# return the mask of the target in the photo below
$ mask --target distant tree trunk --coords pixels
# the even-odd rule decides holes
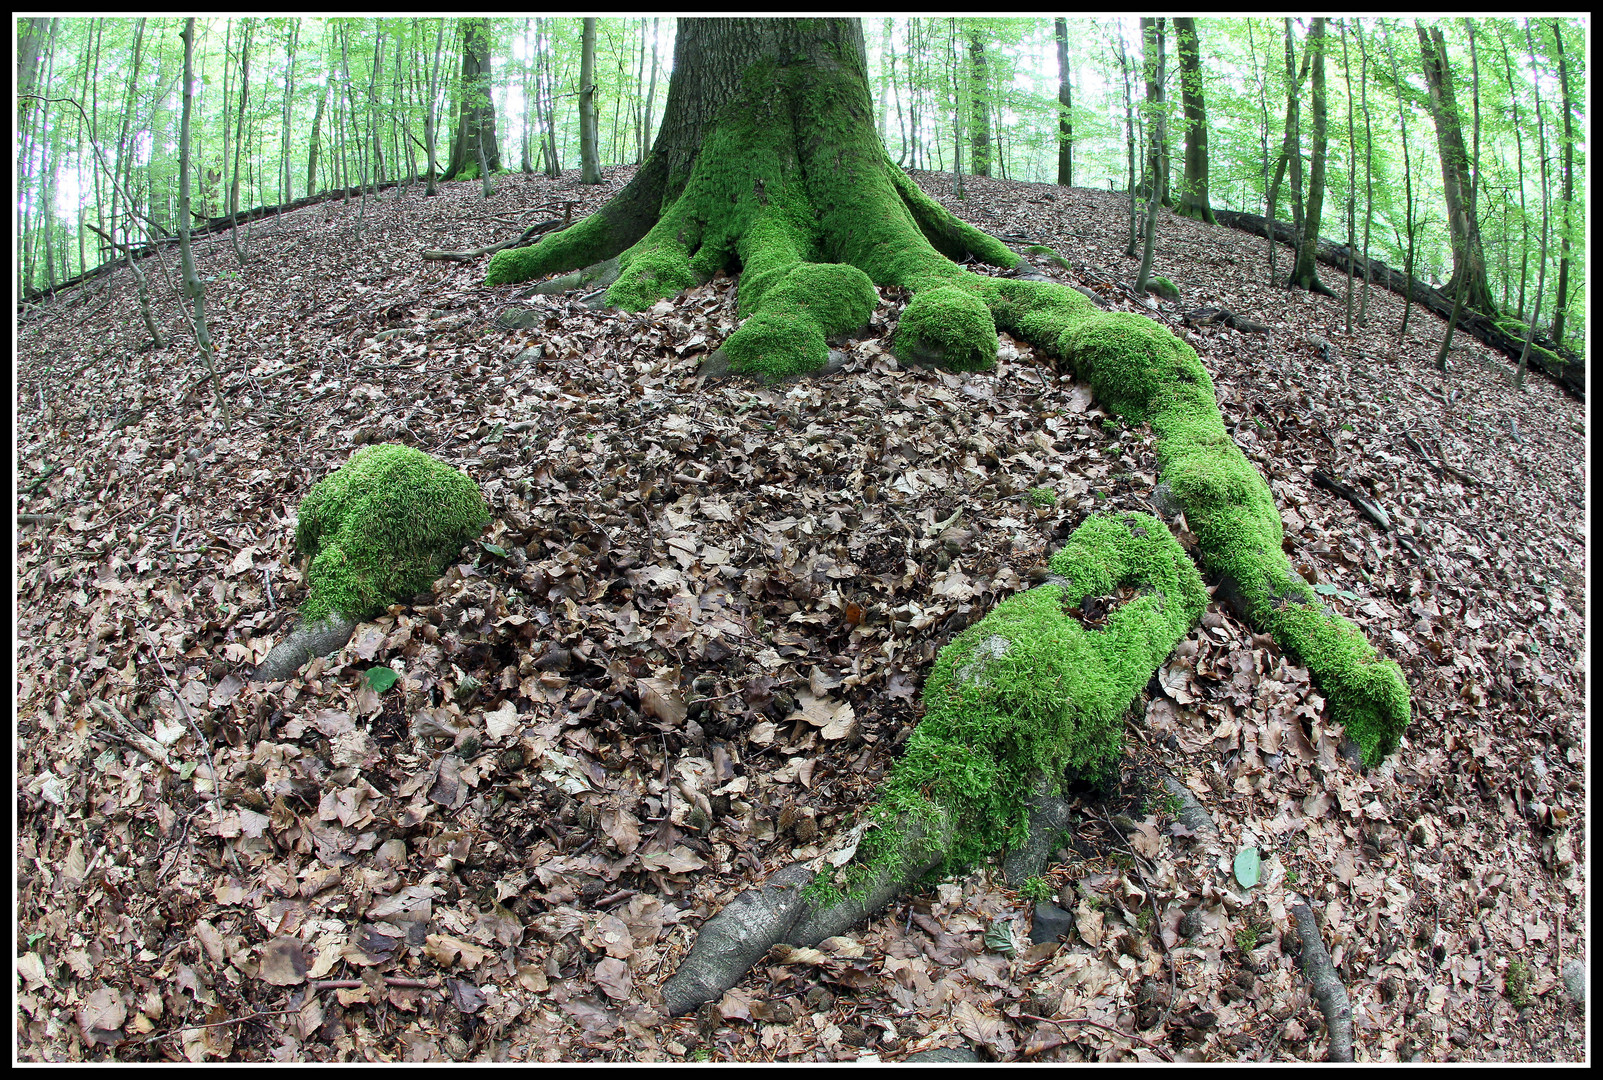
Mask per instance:
[[[1307,75],[1311,54],[1305,50],[1302,69],[1298,70],[1295,62],[1291,18],[1284,21],[1284,48],[1287,90],[1286,119],[1282,147],[1267,194],[1268,217],[1270,221],[1276,220],[1279,189],[1289,167],[1292,175],[1294,192],[1293,217],[1294,234],[1300,235],[1302,230],[1301,194],[1300,117],[1299,95],[1302,79]],[[1278,284],[1275,279],[1276,244],[1271,235],[1269,242],[1269,281],[1271,285]]]
[[[531,130],[539,115],[538,107],[532,103],[534,99],[530,91],[530,74],[535,62],[532,57],[526,59],[519,71],[521,93],[525,104],[525,112],[520,125],[521,137],[520,141],[521,157],[520,171],[527,175],[532,175],[533,171],[531,148]],[[531,43],[532,17],[525,17],[524,40]]]
[[[1369,248],[1373,215],[1373,145],[1371,117],[1367,104],[1367,51],[1362,34],[1362,28],[1360,20],[1354,26],[1361,56],[1360,89],[1360,106],[1364,116],[1366,131],[1366,160],[1365,164],[1366,202],[1363,247],[1362,253],[1365,267],[1364,286],[1358,317],[1358,325],[1367,325],[1367,305],[1370,292],[1372,268],[1369,259]]]
[[[18,106],[17,122],[20,129],[29,110],[36,105],[27,96],[34,93],[38,77],[38,58],[51,32],[52,19],[47,17],[30,17],[19,20],[18,36],[17,77]]]
[[[1247,18],[1246,22],[1249,39],[1250,70],[1254,73],[1258,85],[1260,108],[1260,145],[1265,214],[1267,221],[1274,222],[1274,207],[1270,197],[1272,191],[1269,146],[1270,119],[1267,90],[1267,80],[1257,58],[1252,18]],[[1269,268],[1269,280],[1273,283],[1275,244],[1271,235],[1268,252]]]
[[[234,140],[234,160],[229,192],[227,213],[232,217],[237,215],[239,209],[241,160],[244,138],[245,123],[248,104],[250,54],[254,27],[252,19],[246,19],[243,27],[240,60],[240,89],[238,97],[237,125]]]
[[[1544,288],[1550,217],[1549,204],[1549,181],[1545,140],[1545,127],[1540,104],[1540,76],[1529,20],[1525,20],[1525,29],[1532,72],[1532,81],[1539,142],[1539,159],[1541,164],[1542,220],[1538,261],[1538,279],[1528,327],[1518,364],[1514,386],[1516,391],[1523,391],[1529,355],[1536,332]]]
[[[653,126],[654,98],[659,65],[658,52],[658,16],[651,19],[651,63],[649,84],[644,106],[644,117],[639,161],[643,162],[651,144],[654,134]],[[887,18],[887,39],[889,20]]]
[[[1415,252],[1415,227],[1411,175],[1411,169],[1406,126],[1406,104],[1400,94],[1398,102],[1405,171],[1405,226],[1407,233],[1407,252],[1405,264],[1406,291],[1404,297],[1404,308],[1399,327],[1397,341],[1401,343],[1406,333],[1412,306],[1414,256]],[[1382,27],[1382,38],[1391,68],[1394,85],[1401,86],[1400,75],[1389,36]]]
[[[1314,17],[1305,46],[1312,56],[1312,73],[1311,80],[1313,123],[1313,138],[1304,225],[1296,260],[1289,282],[1293,286],[1329,296],[1335,295],[1318,279],[1316,255],[1319,239],[1325,183],[1327,140],[1327,109],[1325,75],[1325,17]]]
[[[427,87],[428,97],[424,113],[425,137],[425,149],[427,156],[427,175],[425,197],[438,195],[437,185],[438,102],[445,24],[445,18],[439,18],[433,60],[429,72]]]
[[[1194,17],[1177,17],[1174,21],[1177,43],[1183,106],[1186,123],[1184,165],[1184,184],[1179,198],[1178,213],[1216,225],[1210,202],[1208,186],[1208,132],[1200,66],[1200,53]]]
[[[1164,185],[1161,168],[1165,153],[1165,117],[1166,107],[1163,90],[1164,76],[1164,18],[1141,19],[1144,65],[1147,83],[1147,98],[1153,117],[1150,127],[1149,160],[1149,191],[1141,262],[1135,286],[1138,295],[1144,294],[1148,283],[1155,246],[1155,228]]]
[[[1136,173],[1135,168],[1136,136],[1132,89],[1128,59],[1123,43],[1122,35],[1115,30],[1114,35],[1119,51],[1126,117],[1126,147],[1127,151],[1129,211],[1127,243],[1125,253],[1127,257],[1135,257],[1137,253]]]
[[[318,94],[309,141],[307,195],[315,194],[318,190],[317,185],[317,167],[320,148],[321,126],[327,100],[332,90],[332,85],[322,88]]]
[[[596,18],[588,17],[583,20],[579,101],[580,127],[581,182],[585,184],[600,184],[603,180],[599,162],[597,123],[597,110],[594,85]]]
[[[971,94],[972,107],[971,126],[971,172],[977,176],[990,177],[992,159],[988,61],[983,41],[978,30],[971,30],[969,44],[970,55],[973,64]]]
[[[1469,204],[1470,166],[1462,134],[1460,116],[1443,36],[1439,28],[1428,29],[1416,19],[1416,31],[1421,45],[1422,63],[1437,135],[1454,268],[1446,290],[1456,295],[1462,291],[1465,302],[1471,309],[1495,316],[1497,309],[1489,287],[1478,223]]]
[[[290,157],[292,122],[292,102],[294,98],[294,74],[296,53],[299,35],[300,21],[296,19],[290,22],[286,51],[286,62],[284,92],[281,120],[281,180],[280,205],[286,205],[292,201],[292,172],[290,164]]]
[[[231,420],[214,359],[212,345],[205,313],[205,289],[198,276],[190,241],[190,197],[191,181],[190,138],[195,82],[193,71],[194,17],[189,17],[181,34],[184,45],[184,74],[179,154],[179,193],[178,224],[181,270],[185,294],[191,301],[193,308],[193,326],[197,343],[210,375],[215,401],[226,431],[231,430]]]
[[[500,171],[501,165],[495,123],[495,107],[490,91],[491,60],[490,53],[491,42],[489,20],[485,18],[469,18],[461,21],[462,59],[459,82],[459,104],[450,157],[443,180],[453,180],[477,159],[478,142],[483,141],[487,165],[493,171]]]
[[[1343,75],[1347,101],[1347,116],[1349,132],[1348,152],[1346,156],[1347,174],[1347,278],[1345,298],[1345,331],[1349,336],[1353,333],[1356,230],[1356,146],[1355,121],[1350,73],[1350,57],[1346,37],[1347,20],[1343,19],[1339,27],[1343,56]]]
[[[1073,140],[1071,87],[1067,45],[1067,23],[1064,17],[1055,18],[1055,31],[1059,77],[1058,101],[1059,105],[1058,149],[1058,185],[1067,187],[1073,185]]]
[[[962,88],[961,67],[958,56],[956,19],[949,19],[948,66],[951,77],[954,131],[954,194],[959,199],[966,199],[961,155],[964,141],[964,105]]]
[[[1563,195],[1563,221],[1561,237],[1561,252],[1551,338],[1557,344],[1562,345],[1567,301],[1571,223],[1570,214],[1573,197],[1573,154],[1574,142],[1571,123],[1571,101],[1567,78],[1567,70],[1559,21],[1555,18],[1551,23],[1559,66],[1561,97],[1561,112],[1564,128]]]
[[[1522,226],[1520,287],[1516,312],[1522,318],[1526,309],[1526,294],[1528,263],[1528,241],[1529,221],[1525,196],[1522,126],[1519,120],[1518,105],[1519,90],[1515,86],[1512,66],[1506,42],[1500,31],[1498,37],[1503,57],[1512,113],[1512,127],[1516,143],[1516,176],[1519,180],[1520,218]]]
[[[1475,43],[1475,32],[1473,19],[1465,19],[1468,30],[1472,73],[1472,90],[1473,128],[1470,172],[1468,216],[1472,222],[1478,222],[1479,164],[1480,160],[1480,109],[1478,85],[1478,60]],[[1439,371],[1446,373],[1448,369],[1447,360],[1453,336],[1464,306],[1468,289],[1461,286],[1454,294],[1454,304],[1437,358],[1436,365]],[[1484,265],[1481,272],[1485,275]]]

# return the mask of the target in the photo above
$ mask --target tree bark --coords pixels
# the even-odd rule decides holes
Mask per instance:
[[[579,101],[580,127],[581,182],[585,184],[600,184],[603,180],[599,162],[597,119],[594,79],[595,57],[596,18],[586,16],[583,20]]]
[[[1561,113],[1564,130],[1563,188],[1563,223],[1561,237],[1561,249],[1551,337],[1556,342],[1563,344],[1570,256],[1570,214],[1573,197],[1573,156],[1574,142],[1571,119],[1571,103],[1560,23],[1555,18],[1551,23],[1558,61],[1561,93]]]
[[[1318,244],[1324,194],[1327,142],[1327,119],[1325,73],[1325,17],[1314,17],[1305,46],[1312,59],[1311,92],[1313,126],[1310,168],[1302,235],[1295,264],[1289,281],[1289,285],[1330,296],[1334,294],[1318,280],[1315,253]]]
[[[991,119],[988,96],[989,90],[989,66],[983,41],[978,30],[970,30],[969,48],[973,67],[971,93],[972,108],[971,119],[971,153],[970,170],[973,175],[990,177],[992,160]]]
[[[1447,291],[1454,294],[1462,292],[1467,307],[1494,315],[1497,311],[1488,281],[1479,228],[1470,199],[1470,164],[1463,137],[1457,101],[1443,36],[1439,28],[1428,29],[1416,19],[1416,31],[1421,45],[1422,63],[1437,134],[1454,267]]]
[[[231,429],[231,420],[214,359],[212,345],[205,313],[205,289],[198,276],[190,243],[190,189],[191,185],[190,136],[195,81],[193,73],[194,17],[189,17],[181,35],[184,45],[184,77],[179,152],[179,193],[178,222],[181,269],[185,296],[192,301],[193,326],[197,343],[210,376],[216,404],[226,432]]]
[[[1541,112],[1539,74],[1533,38],[1528,19],[1525,25],[1528,50],[1531,63],[1533,92],[1539,142],[1538,155],[1541,166],[1542,214],[1536,293],[1532,306],[1524,345],[1519,359],[1514,382],[1514,390],[1522,392],[1541,307],[1545,278],[1550,219],[1548,166],[1545,142],[1545,123]]]
[[[1194,17],[1176,17],[1174,21],[1177,41],[1183,107],[1186,124],[1184,166],[1184,183],[1180,193],[1177,213],[1216,225],[1209,198],[1208,183],[1208,131],[1200,65],[1200,53]]]
[[[1164,74],[1164,18],[1143,18],[1141,22],[1147,101],[1153,117],[1150,127],[1149,158],[1149,189],[1141,259],[1135,289],[1138,295],[1144,294],[1148,284],[1155,244],[1156,221],[1164,192],[1163,162],[1165,158],[1165,115],[1166,107],[1163,90]]]
[[[481,142],[490,171],[500,171],[501,165],[495,123],[495,108],[490,93],[490,28],[488,18],[471,18],[462,20],[461,35],[463,50],[459,81],[459,97],[458,112],[449,160],[442,180],[455,180],[471,163],[476,165]]]
[[[1055,33],[1059,74],[1058,176],[1057,183],[1061,186],[1073,186],[1073,144],[1072,103],[1067,46],[1067,20],[1061,17],[1055,19]]]

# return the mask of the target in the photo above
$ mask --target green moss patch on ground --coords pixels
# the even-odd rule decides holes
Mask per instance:
[[[347,464],[314,485],[300,505],[296,536],[297,549],[308,561],[309,595],[300,612],[304,621],[311,624],[334,611],[359,620],[426,589],[491,519],[476,484],[461,472],[416,449],[395,445],[378,445],[359,450]]]

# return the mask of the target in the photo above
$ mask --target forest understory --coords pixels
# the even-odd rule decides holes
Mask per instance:
[[[1033,900],[1004,885],[997,865],[905,895],[849,936],[771,955],[718,1003],[669,1020],[657,994],[709,914],[780,866],[815,856],[872,801],[918,717],[918,691],[940,646],[1039,575],[1051,550],[1094,510],[1149,510],[1157,471],[1152,431],[1109,416],[1047,357],[1004,336],[996,370],[958,375],[898,365],[888,344],[907,295],[886,289],[866,335],[840,342],[841,372],[769,386],[696,374],[736,324],[734,281],[722,276],[635,316],[482,283],[485,261],[423,261],[420,251],[493,245],[574,202],[575,221],[622,188],[627,168],[600,185],[502,174],[488,203],[475,182],[305,207],[252,224],[243,268],[222,234],[197,243],[232,426],[226,432],[173,292],[177,251],[144,262],[170,346],[150,350],[127,271],[110,273],[19,314],[17,376],[17,1053],[22,1060],[897,1061],[937,1047],[966,1047],[983,1060],[1324,1060],[1329,1032],[1296,958],[1291,904],[1306,897],[1352,1003],[1358,1061],[1584,1061],[1586,1016],[1564,981],[1586,962],[1585,406],[1535,374],[1516,395],[1508,358],[1464,337],[1436,372],[1442,320],[1416,309],[1400,344],[1401,298],[1375,289],[1365,326],[1344,332],[1343,278],[1319,268],[1336,299],[1265,285],[1266,240],[1160,212],[1154,270],[1178,286],[1178,302],[1135,297],[1122,195],[969,177],[958,201],[947,173],[912,175],[957,216],[1014,244],[1052,247],[1040,270],[1185,336],[1211,372],[1228,427],[1275,493],[1294,567],[1406,672],[1416,713],[1397,754],[1370,771],[1355,766],[1307,673],[1215,603],[1130,709],[1120,790],[1076,795],[1072,843],[1048,869],[1053,899],[1073,916],[1062,941],[1030,942]],[[246,682],[306,596],[293,548],[296,503],[361,444],[416,446],[463,470],[484,489],[494,522],[430,593],[359,627],[347,647],[282,684]],[[1135,781],[1149,767],[1181,778],[1219,833],[1196,834]],[[1317,471],[1358,492],[1391,516],[1387,531],[1313,480]],[[1264,882],[1247,891],[1231,880],[1231,859],[1246,845],[1264,853]],[[1245,332],[1187,314],[1219,307],[1267,328]],[[381,692],[368,672],[384,665],[401,676]]]

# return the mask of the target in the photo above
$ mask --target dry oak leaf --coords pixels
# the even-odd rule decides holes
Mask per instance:
[[[306,980],[308,967],[304,946],[300,940],[291,936],[279,936],[261,947],[260,975],[265,982],[277,986],[298,985]]]

